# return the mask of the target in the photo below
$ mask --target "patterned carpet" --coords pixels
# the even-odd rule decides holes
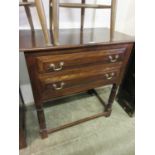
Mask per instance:
[[[103,117],[98,118],[60,131],[50,134],[48,138],[43,140],[40,137],[38,131],[39,131],[36,112],[33,106],[27,107],[26,119],[27,129],[27,138],[28,148],[20,150],[20,155],[135,155],[134,127],[134,117],[130,118],[123,110],[115,100],[113,107],[113,111],[111,116],[107,118]],[[61,104],[52,106],[48,106],[44,109],[47,122],[47,128],[56,127],[65,123],[77,120],[84,117],[90,116],[99,112],[103,111],[103,106],[96,97],[85,93],[83,94],[77,95],[56,101],[56,102]],[[102,88],[97,89],[97,91],[106,102],[110,91],[109,88]]]

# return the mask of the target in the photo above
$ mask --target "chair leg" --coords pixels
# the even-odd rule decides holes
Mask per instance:
[[[113,41],[114,34],[115,28],[116,12],[116,10],[117,0],[112,0],[111,3],[111,8],[112,6],[111,10],[111,14],[110,17],[111,15],[110,20],[110,40]]]
[[[51,43],[54,44],[54,40],[53,35],[54,37],[53,32],[53,17],[52,12],[53,14],[52,9],[53,9],[51,5],[52,4],[52,0],[49,0],[49,19],[50,33]]]
[[[83,30],[84,26],[84,18],[85,12],[85,8],[81,8],[81,30]],[[85,4],[85,0],[80,1],[83,3],[81,4]]]
[[[35,0],[36,7],[39,18],[43,32],[45,39],[46,44],[49,46],[51,45],[50,39],[47,26],[45,14],[44,9],[42,2],[42,0]]]
[[[58,45],[59,43],[59,0],[52,0],[52,27],[54,40],[53,43],[54,41],[54,45]]]
[[[52,14],[52,10],[51,3],[52,5],[52,0],[49,0],[49,19],[50,31],[52,31],[52,24],[53,26],[52,19],[53,21],[52,17],[53,15]]]
[[[83,44],[83,37],[84,23],[85,9],[86,8],[81,8],[81,22],[80,35],[80,44]],[[85,4],[85,0],[81,0],[82,4]]]
[[[24,6],[24,7],[28,21],[32,31],[34,31],[34,27],[32,18],[29,6]],[[23,0],[23,2],[28,2],[28,0]]]

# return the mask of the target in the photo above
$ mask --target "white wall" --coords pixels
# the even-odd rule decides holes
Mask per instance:
[[[134,27],[135,23],[134,19],[135,11],[135,4],[134,0],[117,0],[116,20],[115,27],[116,30],[125,33],[129,35],[133,35],[134,37],[135,32]],[[100,9],[96,10],[92,9],[86,9],[85,27],[87,28],[92,27],[109,27],[110,20],[109,16],[110,11],[108,10],[104,10]],[[71,9],[61,8],[60,11],[60,28],[76,28],[80,27],[80,9]],[[31,91],[29,79],[27,71],[24,57],[23,53],[20,53],[19,59],[20,71],[20,82],[24,96],[23,96],[26,103],[30,103],[33,102],[32,92]],[[20,16],[19,17],[19,28],[22,29],[29,29],[29,25],[27,20],[26,17],[24,9],[20,6],[19,12]],[[31,8],[31,12],[32,10],[34,24],[36,29],[40,29],[40,24],[38,18],[35,8]],[[111,2],[111,0],[86,0],[87,3],[108,4],[112,3]],[[49,15],[49,8],[48,6],[49,0],[42,0],[44,5],[48,26],[49,24],[49,19],[48,21]],[[59,0],[62,2],[73,2],[73,0]],[[81,2],[81,0],[74,0],[74,2]]]

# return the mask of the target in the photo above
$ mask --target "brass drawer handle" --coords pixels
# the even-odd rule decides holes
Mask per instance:
[[[115,55],[113,58],[113,56],[109,56],[110,62],[116,62],[119,57],[119,55]]]
[[[62,87],[66,84],[63,82],[61,82],[59,88],[57,84],[53,84],[53,88],[56,90],[60,90],[64,88]]]
[[[108,73],[110,74],[105,74],[107,80],[108,79],[109,80],[113,78],[115,74],[116,73]]]
[[[64,62],[60,62],[59,64],[59,68],[58,66],[57,68],[55,64],[50,64],[48,69],[50,70],[53,69],[54,71],[58,71],[62,70],[63,66],[64,66]]]

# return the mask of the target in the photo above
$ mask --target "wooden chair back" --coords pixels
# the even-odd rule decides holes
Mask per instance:
[[[111,39],[115,28],[115,18],[116,4],[116,0],[111,0],[111,5],[106,5],[92,4],[88,4],[84,3],[86,2],[85,0],[81,0],[81,3],[59,3],[59,0],[50,0],[49,4],[50,8],[50,26],[51,31],[53,32],[54,44],[57,45],[59,44],[59,12],[59,7],[72,8],[77,8],[81,9],[81,31],[83,30],[84,26],[84,20],[85,10],[86,8],[99,9],[109,9],[111,10],[110,17],[110,37]]]

